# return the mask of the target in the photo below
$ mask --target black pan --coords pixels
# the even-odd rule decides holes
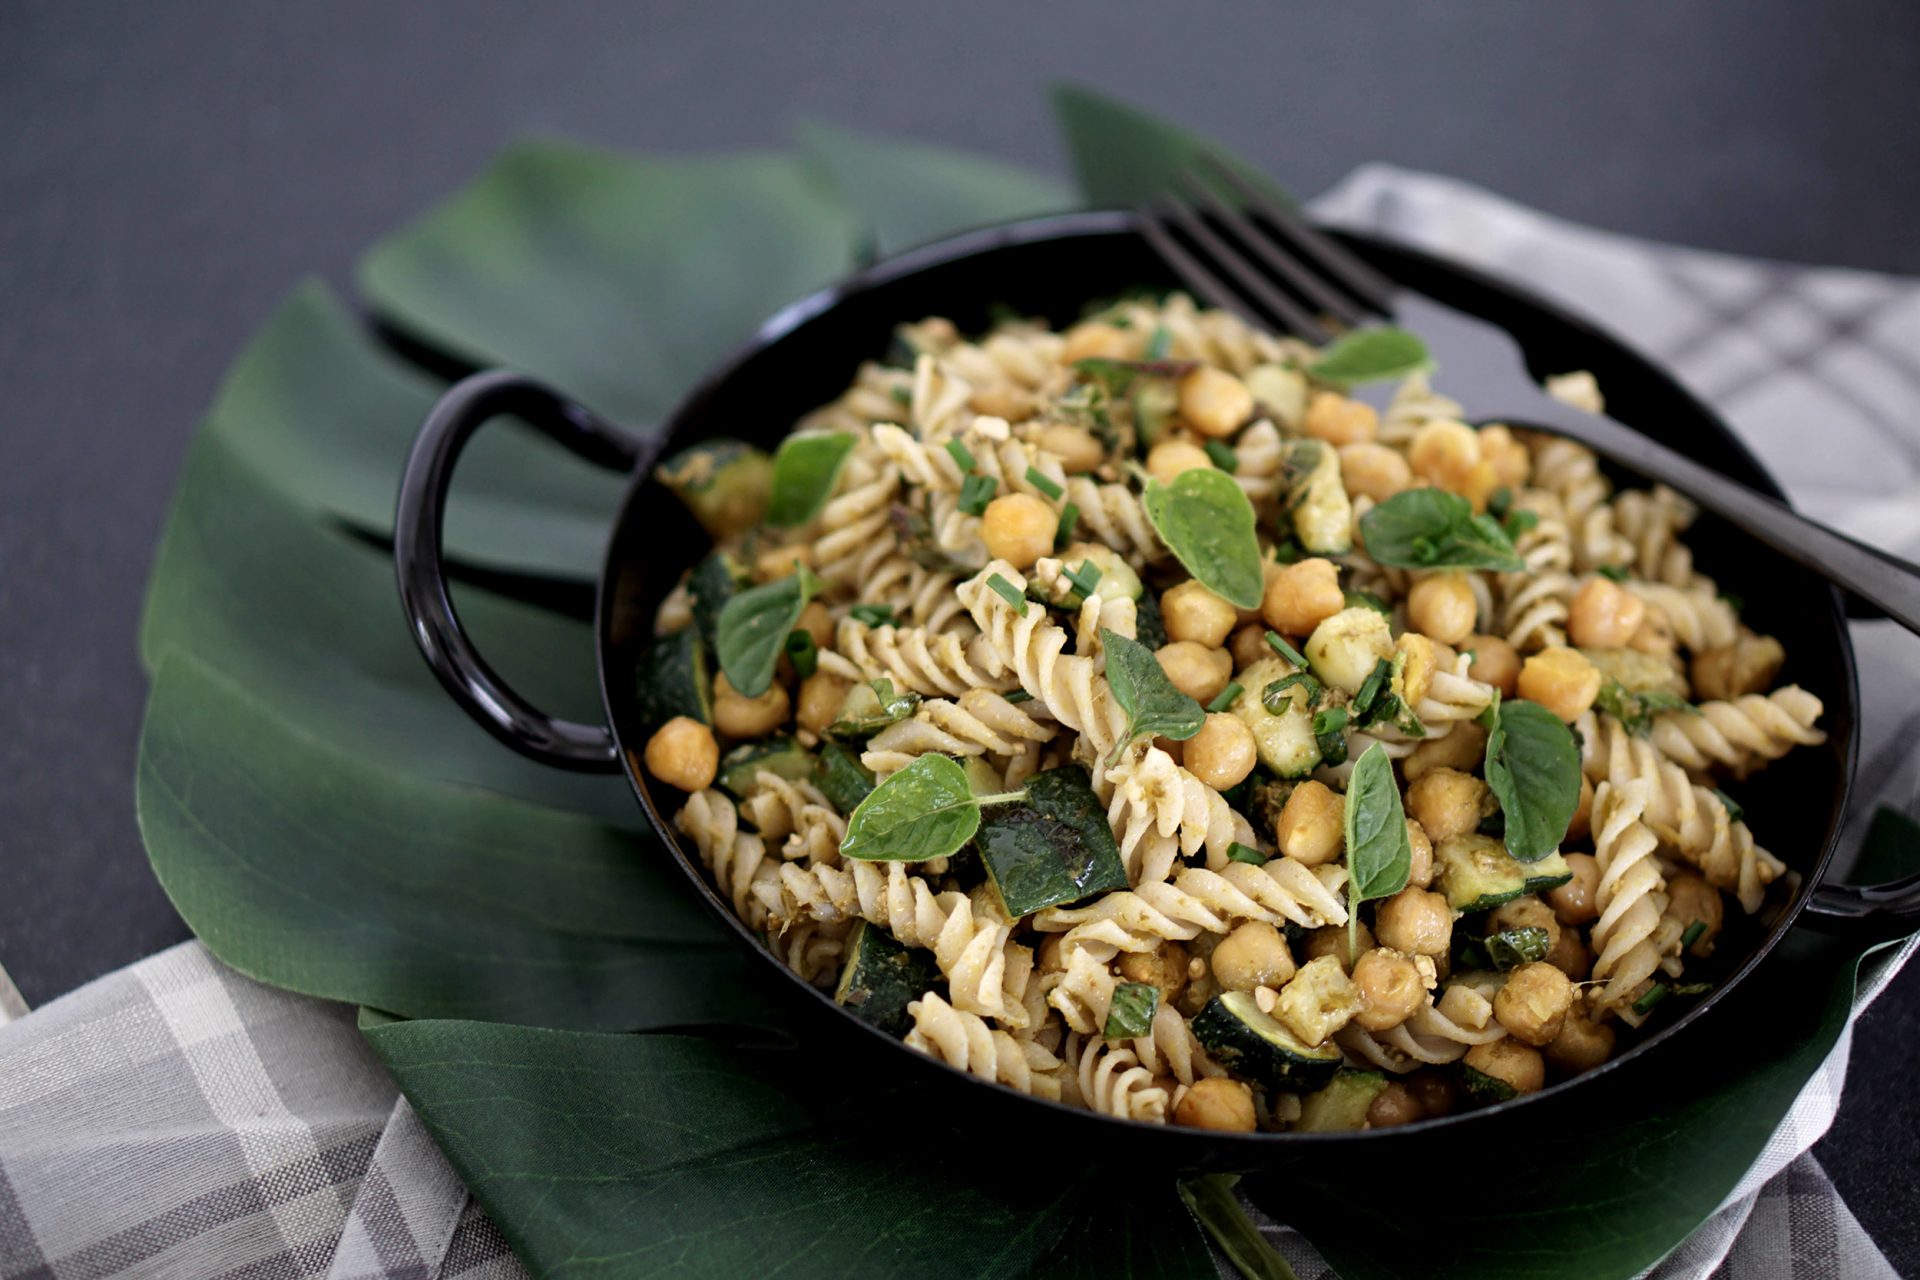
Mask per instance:
[[[993,1132],[1027,1136],[1046,1128],[1077,1144],[1125,1142],[1133,1152],[1187,1167],[1273,1167],[1373,1150],[1369,1143],[1473,1140],[1476,1146],[1552,1122],[1553,1108],[1593,1110],[1601,1080],[1620,1078],[1676,1040],[1708,1041],[1696,1030],[1797,922],[1863,936],[1890,936],[1914,906],[1915,882],[1873,891],[1823,884],[1846,808],[1857,746],[1857,677],[1840,598],[1826,582],[1707,517],[1688,536],[1700,564],[1746,602],[1746,619],[1784,641],[1789,659],[1781,680],[1799,682],[1825,700],[1826,745],[1795,750],[1742,793],[1754,829],[1800,878],[1755,918],[1729,917],[1713,993],[1684,1011],[1662,1010],[1639,1039],[1599,1070],[1505,1104],[1394,1129],[1330,1134],[1231,1134],[1137,1125],[1027,1097],[932,1062],[844,1012],[777,962],[716,891],[670,821],[683,795],[646,777],[640,757],[650,730],[636,704],[633,669],[660,599],[709,547],[702,529],[649,473],[657,456],[711,436],[737,436],[771,449],[801,415],[839,395],[861,362],[885,352],[895,324],[938,313],[967,331],[986,328],[997,304],[1069,324],[1088,300],[1175,282],[1121,212],[1090,212],[1035,219],[962,235],[903,254],[784,309],[686,397],[658,432],[641,437],[615,427],[528,378],[504,371],[474,375],[450,389],[425,421],[402,480],[396,526],[396,566],[406,617],[435,675],[480,724],[512,747],[557,768],[625,773],[663,848],[635,856],[671,856],[719,920],[809,1009],[814,1033],[863,1071],[879,1069],[945,1096],[945,1114],[980,1118]],[[462,634],[448,592],[439,526],[452,470],[464,443],[484,421],[516,414],[581,456],[634,477],[611,531],[598,588],[596,646],[606,725],[559,722],[524,702],[494,674]],[[1341,238],[1388,276],[1511,330],[1538,376],[1580,368],[1595,372],[1614,416],[1658,434],[1669,445],[1777,497],[1780,488],[1710,410],[1632,349],[1550,304],[1480,273],[1386,241],[1350,235]]]

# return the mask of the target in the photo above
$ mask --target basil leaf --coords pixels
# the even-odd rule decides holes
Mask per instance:
[[[1693,715],[1702,714],[1697,707],[1681,696],[1665,690],[1652,689],[1635,692],[1629,690],[1617,680],[1609,679],[1603,685],[1593,704],[1597,711],[1616,717],[1631,734],[1644,737],[1650,734],[1656,716],[1663,713],[1676,712]]]
[[[1352,768],[1345,799],[1344,822],[1348,871],[1349,923],[1350,950],[1357,934],[1358,908],[1362,902],[1390,896],[1405,888],[1411,869],[1411,851],[1403,806],[1391,761],[1378,742],[1369,746]]]
[[[1206,713],[1199,703],[1173,685],[1152,651],[1135,641],[1102,627],[1100,637],[1107,659],[1106,675],[1115,699],[1128,715],[1127,734],[1115,748],[1111,763],[1134,741],[1143,736],[1165,736],[1179,741],[1192,737],[1203,727]]]
[[[1456,948],[1454,969],[1458,970],[1475,969],[1490,969],[1504,972],[1527,963],[1544,960],[1550,949],[1548,933],[1544,928],[1530,926],[1496,932],[1481,938],[1465,937]]]
[[[972,792],[963,769],[948,757],[928,753],[886,778],[852,811],[840,849],[841,856],[870,861],[922,861],[951,855],[972,838],[980,823],[980,801]]]
[[[1498,523],[1488,517],[1475,514],[1466,498],[1431,487],[1407,490],[1370,509],[1361,519],[1361,532],[1368,554],[1379,563],[1405,568],[1522,571],[1527,567]]]
[[[824,434],[788,436],[780,445],[774,457],[772,491],[765,519],[769,525],[788,527],[802,524],[813,518],[827,501],[843,466],[855,443],[854,435],[845,431]]]
[[[736,691],[749,698],[761,696],[771,684],[777,661],[788,632],[793,631],[803,607],[824,584],[807,568],[801,565],[796,573],[738,593],[728,599],[719,616],[715,637],[715,653],[724,674]]]
[[[1213,468],[1196,468],[1180,473],[1170,485],[1151,480],[1142,499],[1147,515],[1155,530],[1187,571],[1211,590],[1241,608],[1254,609],[1260,605],[1264,584],[1253,509],[1243,489],[1226,473]]]
[[[1342,336],[1326,347],[1316,361],[1306,368],[1308,376],[1321,382],[1343,387],[1368,382],[1404,376],[1432,365],[1431,356],[1421,339],[1406,330],[1393,327],[1379,327],[1353,331]]]
[[[1566,724],[1537,703],[1512,700],[1496,705],[1486,746],[1484,772],[1487,783],[1498,800],[1505,820],[1504,840],[1508,852],[1519,861],[1534,862],[1557,850],[1579,802],[1581,787],[1580,753]]]
[[[1152,1022],[1158,1006],[1159,990],[1150,983],[1120,983],[1114,990],[1104,1030],[1104,1038],[1109,1040],[1130,1039],[1150,1034]]]

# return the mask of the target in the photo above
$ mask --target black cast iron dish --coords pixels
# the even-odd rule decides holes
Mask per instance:
[[[634,696],[635,654],[649,636],[655,605],[708,546],[705,533],[649,472],[656,457],[713,435],[736,436],[771,450],[798,417],[841,393],[861,360],[885,351],[894,324],[935,314],[951,317],[963,332],[984,329],[995,303],[1067,324],[1088,300],[1144,284],[1174,283],[1123,213],[1084,213],[1037,219],[963,235],[904,254],[786,308],[688,396],[656,434],[636,438],[523,376],[503,371],[474,375],[449,390],[424,423],[403,477],[397,514],[396,556],[401,598],[415,637],[439,680],[479,723],[513,748],[558,768],[625,773],[660,840],[714,913],[813,1009],[818,1033],[837,1050],[944,1092],[956,1116],[989,1109],[1030,1138],[1035,1127],[1060,1127],[1071,1141],[1116,1140],[1184,1166],[1272,1166],[1285,1153],[1452,1134],[1469,1125],[1476,1146],[1526,1108],[1525,1124],[1538,1126],[1554,1101],[1580,1085],[1583,1104],[1598,1099],[1593,1084],[1646,1057],[1699,1021],[1777,944],[1800,915],[1817,928],[1885,936],[1914,910],[1917,879],[1873,891],[1822,884],[1845,812],[1857,745],[1855,664],[1839,598],[1828,584],[1708,517],[1688,536],[1701,564],[1745,600],[1748,621],[1783,640],[1790,658],[1781,680],[1800,682],[1825,700],[1826,745],[1795,750],[1741,792],[1754,828],[1803,880],[1752,919],[1729,913],[1712,993],[1681,1014],[1654,1018],[1651,1033],[1596,1072],[1498,1106],[1388,1130],[1325,1134],[1231,1134],[1137,1125],[1027,1097],[937,1064],[846,1014],[779,964],[718,894],[670,821],[683,797],[645,776],[640,753],[653,726],[641,721]],[[585,459],[632,474],[633,482],[613,527],[599,582],[595,640],[606,727],[554,720],[523,701],[493,673],[459,628],[448,592],[439,525],[460,449],[482,423],[502,414],[518,415]],[[1536,375],[1586,368],[1595,372],[1616,417],[1659,433],[1667,444],[1771,495],[1780,491],[1760,465],[1703,404],[1630,349],[1544,302],[1478,273],[1384,241],[1342,237],[1387,276],[1504,326],[1521,342]]]

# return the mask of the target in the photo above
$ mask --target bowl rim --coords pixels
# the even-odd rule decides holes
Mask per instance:
[[[660,423],[647,453],[637,465],[611,524],[596,589],[595,654],[603,711],[616,743],[620,734],[609,670],[618,551],[637,522],[654,459],[663,453],[684,420],[759,353],[853,298],[927,270],[1007,248],[1086,237],[1137,235],[1137,217],[1131,210],[1101,209],[1050,214],[998,223],[937,238],[872,263],[777,310],[684,394]],[[1683,1014],[1596,1068],[1508,1100],[1388,1128],[1325,1132],[1178,1130],[1183,1136],[1250,1155],[1282,1146],[1365,1141],[1432,1133],[1551,1099],[1642,1059],[1700,1020],[1759,966],[1792,930],[1835,857],[1856,778],[1860,735],[1857,661],[1839,588],[1827,586],[1826,603],[1838,624],[1840,663],[1833,685],[1848,701],[1847,729],[1826,837],[1807,874],[1760,941],[1740,963]],[[1069,1123],[1098,1123],[1105,1135],[1157,1133],[1163,1128],[1053,1101],[988,1080],[906,1047],[903,1041],[854,1016],[782,963],[726,902],[642,781],[639,755],[621,742],[622,770],[653,831],[696,888],[702,901],[749,949],[831,1017],[988,1093],[1040,1108]],[[1404,257],[1473,287],[1502,296],[1586,341],[1605,347],[1660,385],[1660,394],[1707,422],[1761,481],[1757,488],[1785,502],[1786,497],[1772,473],[1714,408],[1702,401],[1656,361],[1624,339],[1515,281],[1401,241],[1333,225],[1321,229],[1351,244]]]

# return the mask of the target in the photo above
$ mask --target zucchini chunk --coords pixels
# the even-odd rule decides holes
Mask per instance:
[[[1507,1101],[1517,1096],[1517,1092],[1512,1085],[1462,1063],[1460,1067],[1461,1083],[1470,1097],[1482,1103],[1494,1103]]]
[[[834,996],[835,1002],[870,1024],[896,1037],[905,1035],[913,1023],[906,1006],[931,990],[939,977],[932,952],[904,947],[885,929],[862,919],[855,925],[846,942],[846,960]]]
[[[714,644],[719,616],[729,598],[750,582],[750,576],[744,564],[728,552],[714,551],[693,568],[688,581],[688,591],[691,599],[693,619],[701,637],[710,648]]]
[[[711,680],[706,655],[695,628],[687,628],[655,639],[640,656],[636,674],[636,688],[643,721],[656,726],[681,714],[711,724]]]
[[[1343,485],[1337,451],[1319,440],[1298,440],[1290,444],[1286,457],[1287,473],[1293,477],[1288,496],[1288,514],[1294,537],[1307,552],[1318,554],[1344,554],[1352,549],[1352,507]]]
[[[1325,1086],[1302,1099],[1300,1119],[1290,1127],[1295,1131],[1306,1132],[1352,1131],[1365,1128],[1370,1107],[1389,1082],[1383,1073],[1341,1068]]]
[[[1178,393],[1175,382],[1170,378],[1144,376],[1136,379],[1131,395],[1135,431],[1141,450],[1147,450],[1164,438],[1177,421]]]
[[[1069,904],[1099,893],[1130,887],[1103,805],[1092,790],[1087,770],[1075,764],[1032,775],[1025,782],[1025,800],[985,807],[975,841],[989,877],[1009,917],[1016,919],[1046,907]]]
[[[1445,839],[1435,846],[1436,887],[1445,894],[1452,909],[1464,913],[1486,910],[1527,893],[1541,892],[1570,881],[1572,872],[1558,851],[1532,863],[1523,863],[1509,855],[1500,841],[1473,832]]]
[[[1296,435],[1302,430],[1308,401],[1308,384],[1305,375],[1298,370],[1277,364],[1262,364],[1248,371],[1242,380],[1258,404],[1284,433]]]
[[[1321,763],[1322,755],[1312,728],[1313,715],[1304,687],[1295,684],[1287,693],[1289,702],[1278,716],[1270,712],[1261,699],[1267,685],[1293,672],[1291,666],[1276,656],[1261,659],[1235,677],[1244,688],[1228,710],[1252,731],[1260,763],[1281,779],[1306,777]]]
[[[832,739],[823,739],[814,770],[814,783],[843,817],[849,815],[876,786],[876,776],[862,764],[857,754],[841,743]]]
[[[738,440],[722,438],[694,444],[656,467],[655,477],[678,497],[715,541],[747,531],[761,522],[771,496],[772,460],[765,452]]]
[[[717,782],[722,788],[737,797],[744,796],[758,773],[767,771],[791,782],[811,779],[815,768],[814,758],[791,738],[785,736],[744,743],[729,752],[721,761]]]
[[[1252,992],[1230,991],[1212,998],[1191,1024],[1196,1037],[1222,1065],[1274,1089],[1291,1092],[1311,1091],[1320,1087],[1338,1070],[1343,1058],[1338,1046],[1330,1042],[1317,1047],[1307,1046],[1279,1021],[1260,1011]]]

